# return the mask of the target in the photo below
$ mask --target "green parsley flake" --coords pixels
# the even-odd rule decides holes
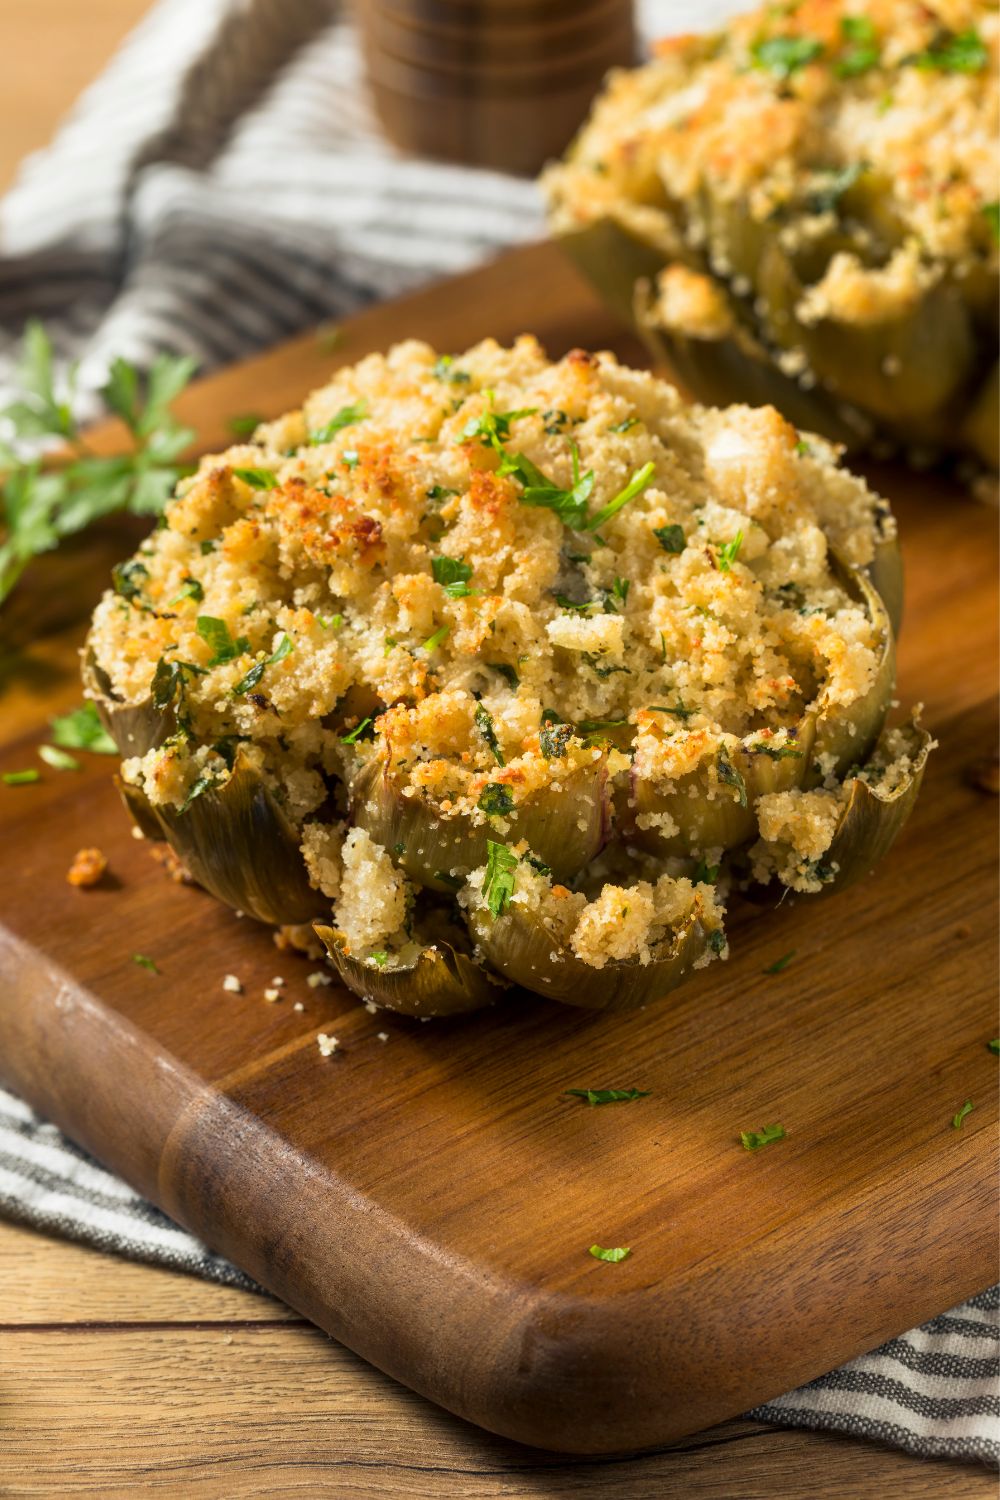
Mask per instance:
[[[759,1131],[740,1132],[740,1139],[741,1143],[746,1151],[754,1151],[786,1137],[786,1129],[780,1124],[774,1124],[761,1127]]]
[[[236,439],[247,439],[253,436],[256,430],[266,419],[258,414],[248,413],[235,415],[226,421],[228,429]]]
[[[695,884],[714,884],[717,880],[720,870],[720,865],[709,865],[703,861],[698,861],[693,879]]]
[[[146,581],[149,575],[146,566],[137,560],[130,560],[116,565],[111,570],[113,587],[116,594],[130,603],[137,604],[141,601]]]
[[[252,488],[259,490],[272,490],[278,487],[279,482],[273,471],[258,467],[237,467],[232,470],[233,475]]]
[[[492,753],[498,765],[505,766],[505,761],[496,732],[494,722],[490,714],[482,703],[477,703],[474,714],[475,725],[486,744]]]
[[[669,524],[658,528],[653,528],[653,533],[663,551],[669,554],[679,554],[686,549],[686,538],[682,527],[678,524]]]
[[[218,618],[203,615],[196,618],[196,631],[210,648],[212,655],[208,663],[209,668],[222,664],[242,655],[249,650],[249,640],[245,637],[241,636],[234,640],[225,621]]]
[[[977,32],[971,28],[959,33],[943,33],[923,52],[915,55],[908,60],[912,65],[924,70],[958,73],[975,73],[983,71],[987,67],[989,59],[988,50]]]
[[[3,773],[2,780],[6,785],[15,786],[32,784],[40,781],[40,772],[36,769],[32,768],[19,771]]]
[[[792,949],[768,966],[762,972],[766,975],[771,975],[778,974],[784,971],[788,966],[796,955],[797,950]]]
[[[341,407],[325,425],[310,436],[310,445],[320,445],[330,442],[340,431],[365,419],[368,414],[367,402],[362,399],[355,403]]]
[[[465,587],[472,576],[473,568],[461,559],[457,559],[449,556],[437,556],[431,559],[432,573],[435,582],[445,587],[449,590],[456,585]]]
[[[995,243],[1000,243],[1000,201],[983,205],[981,212],[986,220]]]
[[[202,602],[204,595],[204,590],[201,582],[190,575],[186,575],[179,592],[170,602],[170,608],[188,598],[198,603]]]
[[[583,529],[589,531],[595,531],[611,519],[630,501],[643,492],[649,484],[655,472],[655,465],[651,460],[633,474],[625,487],[605,506],[587,521]]]
[[[732,565],[737,559],[744,538],[742,530],[738,530],[733,538],[727,543],[719,547],[717,554],[719,572],[728,573]]]
[[[513,812],[515,804],[513,795],[508,786],[497,783],[488,783],[484,788],[477,802],[477,807],[489,816],[506,816]]]
[[[635,416],[630,416],[615,424],[611,425],[608,429],[608,433],[626,433],[639,423],[640,419]]]
[[[341,743],[347,745],[353,745],[361,740],[374,738],[374,720],[371,716],[359,721],[357,726],[345,735],[341,736]]]
[[[102,724],[95,704],[89,700],[79,708],[63,716],[56,716],[50,720],[50,726],[55,744],[64,748],[83,750],[106,755],[116,755],[118,751],[115,742]]]
[[[787,35],[762,39],[755,43],[751,49],[753,64],[781,79],[786,79],[800,69],[817,60],[822,56],[824,49],[822,41],[814,38]]]
[[[469,373],[454,366],[454,356],[444,355],[438,358],[431,371],[432,375],[439,380],[452,384],[468,384],[472,378]]]
[[[877,66],[880,60],[876,29],[870,18],[861,14],[841,17],[840,30],[844,45],[835,64],[835,73],[842,78],[851,78],[861,76]]]
[[[517,857],[503,844],[487,839],[487,853],[486,874],[483,886],[483,892],[489,909],[494,918],[499,918],[507,909],[515,888]]]
[[[445,624],[424,641],[422,649],[430,655],[440,646],[450,633],[450,626]]]
[[[967,1099],[963,1104],[960,1109],[953,1117],[951,1123],[954,1129],[961,1129],[965,1120],[972,1111],[974,1107],[972,1101]]]
[[[133,953],[132,958],[132,962],[154,974],[158,975],[160,971],[155,961],[151,958],[145,955],[138,953]]]
[[[716,770],[719,781],[733,788],[737,794],[737,800],[741,808],[747,808],[748,804],[746,785],[743,777],[736,767],[731,764],[725,745],[719,747],[716,763]]]
[[[605,1248],[593,1243],[589,1248],[589,1254],[597,1260],[612,1263],[619,1263],[625,1260],[631,1253],[631,1247],[623,1247]]]
[[[273,654],[265,660],[254,665],[232,690],[233,696],[242,696],[255,689],[262,677],[267,667],[275,665],[282,661],[289,655],[293,648],[293,642],[290,636],[285,633]]]
[[[64,750],[48,744],[42,744],[38,749],[39,757],[47,764],[54,769],[62,771],[78,771],[81,763]]]
[[[988,1050],[995,1054],[1000,1054],[1000,1038],[993,1039],[987,1043]]]
[[[621,1102],[632,1102],[641,1098],[650,1096],[651,1091],[641,1091],[634,1088],[625,1090],[619,1089],[569,1089],[564,1091],[567,1095],[583,1099],[591,1106],[595,1106]]]

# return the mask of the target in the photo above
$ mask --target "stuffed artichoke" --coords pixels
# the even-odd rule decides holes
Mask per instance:
[[[803,437],[774,410],[688,408],[669,384],[580,350],[553,364],[531,337],[506,349],[488,341],[453,359],[414,341],[341,371],[300,410],[258,429],[252,441],[205,459],[97,607],[84,660],[87,686],[122,754],[122,792],[141,830],[169,842],[196,879],[223,901],[269,924],[314,923],[346,985],[369,1001],[420,1016],[458,1013],[493,1001],[508,982],[586,1008],[642,1004],[725,953],[724,882],[816,892],[867,871],[889,846],[917,795],[929,740],[916,724],[882,730],[893,689],[900,583],[894,521],[885,503],[842,467],[824,439]]]
[[[772,402],[791,420],[855,449],[892,442],[921,457],[949,451],[996,469],[998,441],[997,315],[1000,188],[996,7],[983,0],[805,0],[740,15],[720,34],[675,37],[661,44],[653,61],[635,71],[615,73],[564,162],[545,175],[553,229],[606,298],[636,324],[651,348],[700,400]]]

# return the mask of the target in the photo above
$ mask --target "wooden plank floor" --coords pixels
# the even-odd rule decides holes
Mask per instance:
[[[0,1223],[0,1497],[135,1496],[139,1491],[204,1500],[289,1495],[496,1500],[518,1497],[613,1496],[618,1500],[805,1500],[876,1495],[884,1500],[985,1500],[996,1491],[985,1470],[913,1459],[868,1443],[735,1421],[688,1440],[668,1454],[571,1464],[488,1437],[433,1408],[363,1363],[271,1299],[210,1285],[182,1275],[127,1262]],[[0,95],[0,186],[7,186],[23,153],[42,144],[77,91],[96,73],[114,44],[146,7],[140,0],[36,0],[20,5],[0,4],[0,41],[9,86]]]
[[[491,1437],[432,1407],[370,1367],[270,1298],[214,1286],[181,1274],[133,1264],[0,1223],[0,1495],[6,1498],[98,1495],[104,1500],[132,1499],[139,1491],[202,1500],[309,1495],[348,1500],[510,1500],[605,1496],[621,1500],[829,1500],[876,1495],[882,1500],[982,1500],[995,1493],[995,1481],[984,1469],[919,1460],[870,1444],[734,1420],[661,1454],[571,1463]]]

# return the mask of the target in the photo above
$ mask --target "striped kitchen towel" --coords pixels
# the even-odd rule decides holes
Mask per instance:
[[[45,321],[61,359],[78,361],[81,415],[89,415],[110,361],[118,354],[144,366],[162,349],[195,356],[203,370],[235,360],[311,325],[473,264],[502,247],[540,235],[544,219],[535,185],[502,175],[406,158],[380,140],[366,101],[355,39],[331,0],[160,0],[79,104],[50,147],[29,159],[0,208],[0,404],[13,395],[15,350],[28,317]],[[999,1457],[997,1383],[998,1291],[994,1288],[839,1370],[750,1413],[770,1423],[835,1430],[875,1438],[923,1455],[995,1460]],[[0,1091],[0,1215],[116,1253],[253,1290],[250,1279],[170,1221],[9,1094]],[[646,27],[655,33],[709,25],[733,6],[733,0],[652,0],[643,8]]]

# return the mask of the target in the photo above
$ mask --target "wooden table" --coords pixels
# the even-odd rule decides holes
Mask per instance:
[[[658,1455],[568,1463],[482,1433],[443,1413],[371,1368],[272,1299],[205,1284],[180,1274],[136,1265],[0,1223],[0,1496],[132,1495],[146,1486],[165,1496],[242,1497],[286,1494],[430,1497],[437,1499],[606,1495],[772,1500],[872,1495],[910,1500],[931,1496],[978,1500],[994,1493],[993,1479],[982,1469],[918,1460],[868,1443],[733,1420]],[[0,184],[9,183],[18,157],[46,140],[59,114],[145,7],[142,0],[32,0],[31,7],[0,6],[0,42],[14,86],[0,95]]]

